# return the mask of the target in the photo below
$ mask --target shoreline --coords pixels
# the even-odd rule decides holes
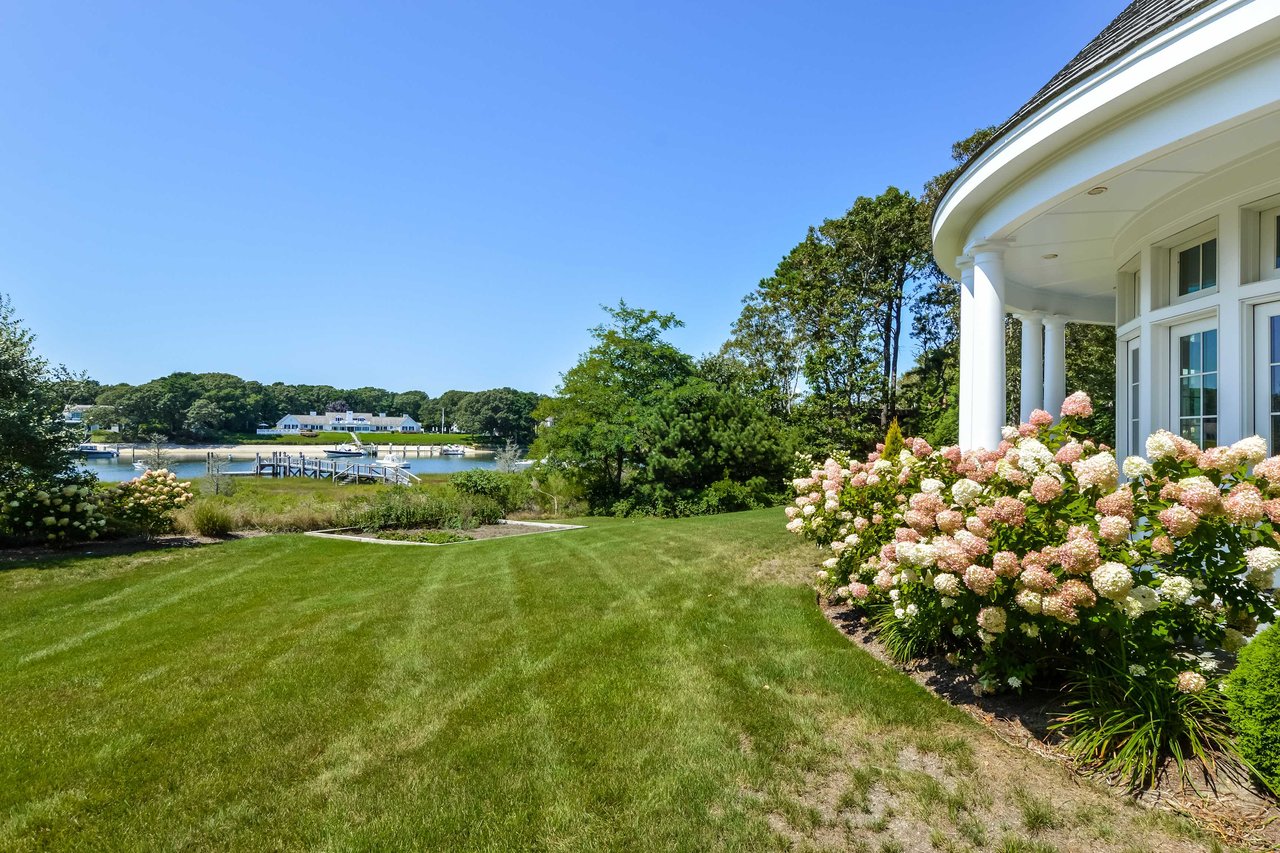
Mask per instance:
[[[269,444],[164,445],[160,449],[176,461],[204,461],[210,453],[235,460],[252,460],[257,454],[268,455],[274,452],[286,452],[293,456],[302,455],[309,459],[327,458],[325,452],[331,446],[318,444],[290,445],[273,443]],[[376,453],[384,453],[389,449],[404,458],[440,457],[440,445],[416,445],[364,443]],[[101,444],[101,446],[118,449],[121,459],[141,458],[151,445],[122,444]],[[463,457],[452,458],[467,458],[493,456],[495,452],[467,446]]]

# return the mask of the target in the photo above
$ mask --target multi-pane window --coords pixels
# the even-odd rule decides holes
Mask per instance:
[[[1265,367],[1268,383],[1267,405],[1269,426],[1269,445],[1273,450],[1280,446],[1280,394],[1280,315],[1269,316],[1269,346],[1267,350],[1267,363]]]
[[[1129,350],[1128,397],[1129,454],[1141,454],[1143,446],[1141,440],[1139,416],[1139,347],[1131,345]]]
[[[1216,287],[1217,265],[1217,239],[1213,238],[1176,251],[1177,265],[1177,296],[1186,296]]]
[[[1218,409],[1217,390],[1218,381],[1217,337],[1216,330],[1210,329],[1178,337],[1178,424],[1179,434],[1204,448],[1216,446]]]

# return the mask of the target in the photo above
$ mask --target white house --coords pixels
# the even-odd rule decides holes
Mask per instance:
[[[933,225],[936,258],[944,270],[962,282],[960,440],[962,447],[996,446],[1002,425],[1039,407],[1056,414],[1064,395],[1065,323],[1111,324],[1116,330],[1118,451],[1141,454],[1146,434],[1166,427],[1206,446],[1258,432],[1280,452],[1280,0],[1136,0],[995,133],[995,138],[964,167],[939,204]],[[1005,414],[1005,370],[1002,328],[1006,312],[1022,321],[1022,412]]]
[[[313,411],[305,415],[288,414],[281,418],[273,428],[259,428],[257,434],[282,435],[296,434],[302,431],[376,432],[419,433],[423,431],[421,424],[408,415],[388,416],[385,412],[375,415],[371,413],[335,412],[317,413]]]

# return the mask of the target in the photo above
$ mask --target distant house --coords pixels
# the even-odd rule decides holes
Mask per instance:
[[[85,417],[92,408],[106,408],[88,404],[65,405],[63,418],[65,423],[84,427],[89,433],[107,428],[100,424],[86,422]],[[120,425],[110,425],[109,430],[119,431]]]
[[[288,414],[283,417],[272,427],[258,429],[256,433],[264,435],[284,435],[297,434],[304,431],[323,431],[389,433],[419,433],[423,431],[421,424],[408,415],[389,416],[385,413],[332,412],[318,413],[313,411],[305,415]]]

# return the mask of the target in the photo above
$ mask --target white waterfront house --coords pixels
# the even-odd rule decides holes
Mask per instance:
[[[1040,407],[1056,414],[1065,393],[1065,323],[1111,324],[1116,330],[1118,451],[1141,454],[1144,436],[1162,427],[1208,446],[1258,432],[1280,453],[1280,0],[1136,0],[1005,124],[954,180],[939,205],[932,225],[936,258],[961,283],[960,436],[961,447],[997,446],[1003,425]],[[1021,412],[1005,413],[1004,325],[1007,312],[1021,321]]]
[[[374,432],[391,433],[419,433],[423,431],[421,424],[408,415],[389,416],[385,413],[327,412],[318,414],[314,411],[304,415],[289,414],[282,417],[274,427],[257,429],[257,434],[270,435],[284,435],[297,434],[303,431]]]

